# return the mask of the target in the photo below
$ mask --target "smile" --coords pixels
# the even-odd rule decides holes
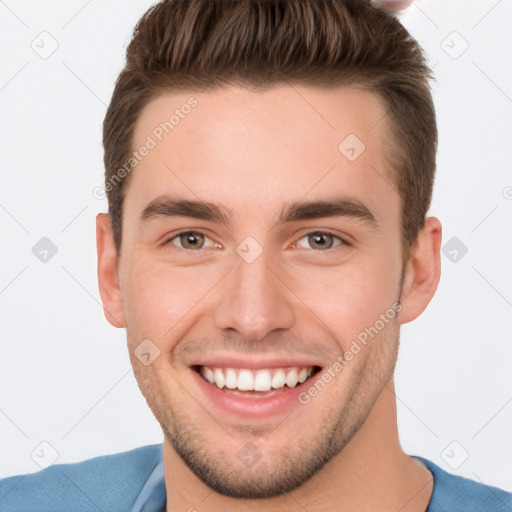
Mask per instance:
[[[315,365],[277,366],[267,366],[248,368],[230,366],[210,365],[198,365],[190,366],[193,378],[204,406],[212,412],[219,411],[223,417],[227,414],[239,419],[263,419],[282,414],[288,413],[291,409],[300,405],[298,397],[305,386],[310,386],[316,378],[321,376],[321,367]]]

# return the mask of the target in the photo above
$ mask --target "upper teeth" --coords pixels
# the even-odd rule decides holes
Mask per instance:
[[[267,391],[273,388],[275,389],[282,388],[286,385],[291,388],[295,387],[299,383],[304,382],[312,373],[314,367],[303,367],[260,369],[256,370],[252,369],[217,368],[213,368],[206,366],[201,366],[200,373],[206,380],[220,388],[237,389],[243,391]]]

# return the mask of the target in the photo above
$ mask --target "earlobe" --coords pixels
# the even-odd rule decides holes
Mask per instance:
[[[400,300],[402,307],[399,318],[401,324],[409,322],[417,318],[426,308],[436,291],[441,276],[441,262],[440,253],[442,234],[442,227],[440,221],[435,217],[428,217],[423,228],[419,234],[415,245],[405,268]]]
[[[111,222],[109,214],[101,213],[96,216],[97,270],[99,291],[103,306],[105,318],[112,326],[121,328],[126,326],[122,298],[117,271],[118,265],[118,255],[114,243]]]

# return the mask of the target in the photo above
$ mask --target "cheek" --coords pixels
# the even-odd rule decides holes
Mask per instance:
[[[123,297],[129,329],[133,336],[157,340],[162,349],[169,339],[177,339],[183,329],[192,319],[194,308],[198,307],[201,300],[221,278],[205,268],[201,269],[197,267],[174,267],[157,261],[141,258],[134,258],[130,264],[126,266],[126,276],[123,282]]]
[[[374,325],[379,318],[381,314],[386,314],[398,298],[399,268],[382,261],[378,264],[358,265],[348,265],[344,267],[332,268],[327,271],[309,273],[306,277],[301,278],[297,294],[316,315],[315,323],[319,321],[336,336],[336,340],[343,350],[347,349],[351,343],[364,329]]]

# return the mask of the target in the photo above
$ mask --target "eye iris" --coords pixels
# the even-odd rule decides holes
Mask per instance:
[[[180,241],[183,247],[187,249],[196,249],[202,247],[204,240],[204,236],[199,233],[184,233],[180,235]]]
[[[309,239],[310,243],[313,248],[324,249],[330,249],[333,245],[333,235],[326,233],[314,233],[309,235]],[[325,242],[326,238],[328,240],[327,245]],[[315,247],[316,244],[319,247]]]

